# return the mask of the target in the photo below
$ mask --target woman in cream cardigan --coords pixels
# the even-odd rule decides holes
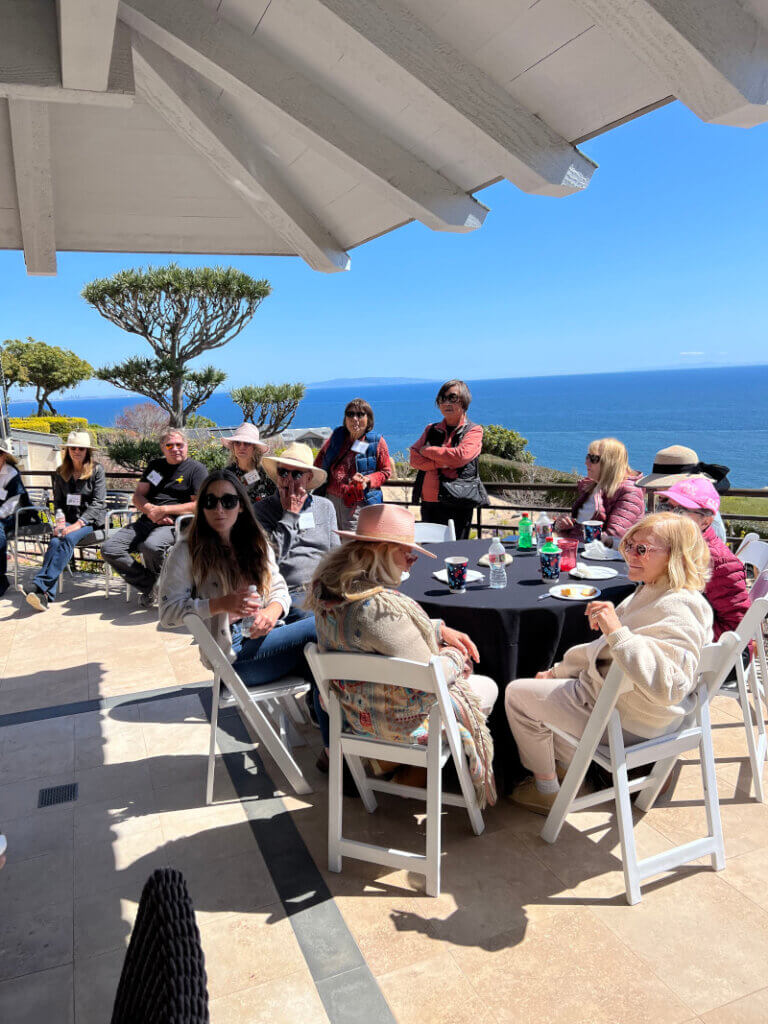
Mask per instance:
[[[702,594],[708,577],[709,552],[698,528],[690,520],[668,513],[647,516],[626,532],[619,547],[629,567],[629,578],[642,585],[615,609],[611,602],[593,601],[586,606],[590,627],[603,635],[590,643],[571,648],[560,662],[532,679],[516,679],[506,688],[505,703],[508,720],[523,764],[534,776],[516,787],[511,798],[516,803],[538,813],[548,814],[559,788],[555,761],[569,762],[573,749],[560,741],[545,722],[581,737],[612,663],[617,662],[626,677],[617,705],[628,743],[663,734],[682,722],[687,710],[680,705],[693,689],[701,648],[712,639],[712,609]]]
[[[418,603],[397,591],[403,575],[414,563],[420,552],[434,558],[432,553],[414,543],[414,517],[406,508],[388,504],[365,505],[360,511],[355,531],[336,531],[350,541],[326,555],[315,572],[305,607],[314,612],[319,646],[324,650],[374,653],[426,663],[439,653],[480,806],[496,803],[492,766],[493,746],[485,720],[499,693],[493,680],[472,673],[473,662],[480,660],[476,646],[467,635],[447,627],[441,620],[430,620]],[[346,680],[333,682],[347,722],[354,731],[398,742],[426,742],[428,715],[436,697],[420,691],[366,682]],[[397,780],[412,784],[424,784],[411,771]]]

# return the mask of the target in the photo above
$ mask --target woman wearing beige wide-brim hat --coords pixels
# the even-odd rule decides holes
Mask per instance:
[[[93,460],[93,441],[87,431],[74,431],[69,434],[62,452],[62,462],[53,478],[53,496],[56,513],[61,513],[64,517],[54,529],[41,569],[34,578],[32,585],[26,592],[27,603],[37,611],[45,611],[50,600],[55,600],[59,576],[70,559],[76,546],[103,540],[106,515],[106,481],[103,467]]]
[[[649,491],[649,511],[653,511],[655,500],[655,492],[672,486],[687,479],[702,477],[710,480],[719,494],[727,492],[731,485],[727,475],[730,469],[724,465],[708,463],[701,461],[696,451],[686,446],[672,445],[658,451],[655,456],[651,473],[636,480],[636,485]],[[726,540],[725,526],[718,511],[712,524],[712,529],[722,541]]]
[[[481,804],[496,802],[492,766],[493,746],[485,721],[499,693],[493,679],[472,674],[472,664],[480,659],[471,637],[447,627],[441,620],[430,620],[419,604],[398,591],[403,574],[412,566],[420,552],[432,555],[414,542],[414,516],[404,507],[381,504],[361,508],[355,531],[337,531],[347,542],[324,557],[314,574],[305,607],[314,613],[319,644],[326,650],[367,652],[427,663],[435,654],[440,656],[461,729],[463,743]],[[374,683],[334,682],[346,719],[354,731],[398,742],[422,741],[434,695]],[[410,771],[402,781],[421,784],[416,772]]]
[[[7,541],[14,534],[16,525],[16,510],[31,505],[29,497],[17,468],[18,463],[10,441],[0,440],[0,598],[6,593],[10,584],[7,575]]]
[[[259,430],[254,424],[243,422],[232,435],[223,438],[220,443],[232,453],[233,461],[227,468],[238,478],[245,488],[252,503],[256,503],[275,493],[275,487],[261,467],[262,456],[269,450],[269,446],[260,440]]]

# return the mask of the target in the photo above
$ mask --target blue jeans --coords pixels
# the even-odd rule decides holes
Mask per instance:
[[[254,639],[242,637],[239,622],[232,625],[232,646],[237,655],[233,666],[246,687],[258,686],[273,682],[287,675],[298,675],[311,680],[311,675],[303,651],[305,645],[316,640],[314,616],[292,609],[288,616],[282,620],[265,636]]]
[[[71,532],[64,537],[52,537],[45,555],[41,569],[33,580],[33,585],[48,595],[51,600],[55,599],[59,577],[72,556],[75,546],[79,544],[93,532],[92,526],[85,526],[77,530]]]
[[[0,583],[7,572],[7,543],[9,538],[13,535],[14,529],[14,520],[12,516],[4,520],[0,520]]]

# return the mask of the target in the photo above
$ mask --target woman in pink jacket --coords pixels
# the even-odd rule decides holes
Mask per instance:
[[[554,528],[563,536],[581,537],[583,530],[581,523],[596,521],[602,522],[601,541],[610,547],[623,537],[627,530],[645,515],[644,494],[635,482],[639,474],[629,468],[627,450],[623,443],[613,437],[594,440],[589,446],[585,461],[588,476],[579,480],[577,487],[577,497],[570,514],[557,517]]]

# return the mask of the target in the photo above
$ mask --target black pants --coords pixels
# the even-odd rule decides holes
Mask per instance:
[[[457,540],[468,539],[471,524],[475,508],[468,508],[443,502],[421,502],[421,517],[424,522],[434,523],[447,525],[449,520],[453,520]]]

